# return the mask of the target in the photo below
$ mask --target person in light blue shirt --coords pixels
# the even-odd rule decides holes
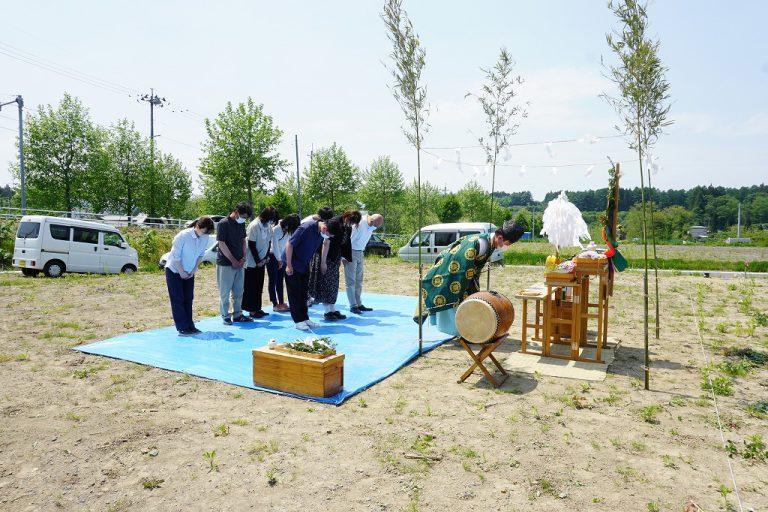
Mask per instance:
[[[188,227],[177,234],[174,238],[171,251],[165,267],[166,280],[174,323],[179,334],[185,336],[202,332],[194,326],[192,310],[194,291],[194,277],[208,245],[209,234],[214,231],[214,225],[212,219],[208,217],[200,217],[190,223]]]

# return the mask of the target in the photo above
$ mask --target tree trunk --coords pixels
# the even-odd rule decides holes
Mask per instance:
[[[650,168],[647,168],[646,171],[648,176],[649,194],[650,219],[652,243],[653,253],[652,251],[655,283],[655,338],[660,340],[660,316],[659,293],[658,265],[657,261],[656,244],[656,235],[654,217],[653,189],[652,185]]]
[[[423,224],[423,218],[421,194],[420,165],[420,134],[418,122],[416,122],[415,126],[417,157],[417,190],[418,212],[418,228],[417,232],[418,248],[418,267],[419,271],[418,292],[418,315],[419,319],[418,326],[419,355],[421,355],[423,350],[423,328],[422,324],[423,318],[423,300],[424,302],[422,282],[423,277],[422,254],[421,231]],[[415,118],[418,119],[418,112]]]
[[[641,187],[642,227],[643,236],[644,256],[643,291],[643,300],[644,314],[643,318],[644,326],[644,356],[645,366],[644,370],[645,382],[645,389],[649,391],[650,371],[649,342],[649,334],[648,315],[649,305],[648,282],[648,254],[647,229],[646,210],[642,161],[642,147],[639,132],[638,133],[637,139],[638,143],[638,154],[640,169]],[[639,112],[638,114],[638,127],[639,125]]]

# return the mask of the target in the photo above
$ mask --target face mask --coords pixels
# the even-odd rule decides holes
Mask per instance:
[[[326,240],[331,238],[331,236],[325,233],[321,233],[322,238]]]
[[[246,219],[245,219],[241,217],[237,217],[236,220],[236,222],[239,224],[244,224]]]

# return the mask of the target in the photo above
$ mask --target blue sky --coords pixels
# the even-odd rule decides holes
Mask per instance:
[[[148,134],[148,105],[136,102],[123,88],[139,93],[153,87],[172,104],[156,113],[158,146],[180,158],[195,176],[204,130],[201,116],[214,116],[227,101],[239,102],[249,96],[262,103],[285,133],[281,150],[284,157],[293,161],[293,135],[298,133],[302,166],[311,148],[340,143],[358,166],[365,167],[378,155],[391,155],[408,179],[415,177],[415,154],[401,134],[402,114],[387,88],[389,76],[382,63],[388,59],[389,45],[380,16],[382,1],[189,2],[1,2],[0,43],[120,85],[119,94],[29,65],[0,53],[0,100],[8,101],[11,93],[22,92],[28,107],[58,102],[65,90],[79,97],[89,108],[94,121],[107,124],[125,116]],[[480,107],[464,94],[478,89],[482,79],[479,67],[492,65],[502,45],[509,49],[525,82],[519,89],[520,100],[528,103],[528,118],[522,119],[514,142],[546,141],[615,134],[616,114],[598,95],[612,90],[601,66],[601,55],[609,59],[604,35],[615,24],[603,1],[440,1],[405,1],[428,56],[425,77],[432,112],[425,147],[473,146],[484,128]],[[667,66],[673,102],[671,116],[675,121],[654,151],[661,165],[653,184],[663,188],[685,188],[700,184],[739,186],[764,182],[768,169],[768,43],[765,33],[767,2],[655,1],[650,6],[651,32],[661,40],[661,57]],[[552,145],[551,157],[544,145],[516,147],[497,173],[497,189],[512,191],[530,190],[538,199],[549,190],[605,187],[607,156],[620,161],[634,159],[624,140],[616,138],[601,141]],[[477,173],[472,165],[458,166],[424,155],[423,177],[441,187],[459,189]],[[15,111],[9,106],[0,111],[0,185],[11,180],[6,164],[15,158]],[[490,176],[484,176],[480,150],[463,149],[461,161],[478,165],[479,183],[490,188]],[[624,164],[624,186],[640,183],[635,162]],[[455,149],[430,151],[455,161]],[[588,166],[566,167],[573,163],[597,163],[590,176],[585,176]],[[172,112],[179,108],[189,109],[195,114]],[[520,163],[530,166],[521,176]]]

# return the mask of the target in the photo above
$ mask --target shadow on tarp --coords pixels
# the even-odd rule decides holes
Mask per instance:
[[[415,297],[374,294],[365,294],[364,303],[375,310],[361,315],[350,314],[344,295],[340,293],[337,307],[349,317],[346,321],[324,322],[322,305],[310,308],[310,318],[322,326],[313,331],[318,335],[329,335],[337,345],[337,351],[345,354],[344,387],[338,394],[327,398],[305,396],[254,386],[252,374],[252,349],[264,346],[273,338],[282,343],[305,337],[309,334],[296,330],[289,314],[273,313],[267,318],[248,323],[236,323],[231,326],[224,325],[219,317],[208,318],[195,323],[204,332],[194,336],[184,337],[178,336],[174,326],[126,334],[74,348],[85,353],[121,359],[245,387],[325,403],[339,405],[349,398],[388,377],[418,356],[418,328],[412,319]],[[423,349],[426,353],[451,338],[425,323]]]

